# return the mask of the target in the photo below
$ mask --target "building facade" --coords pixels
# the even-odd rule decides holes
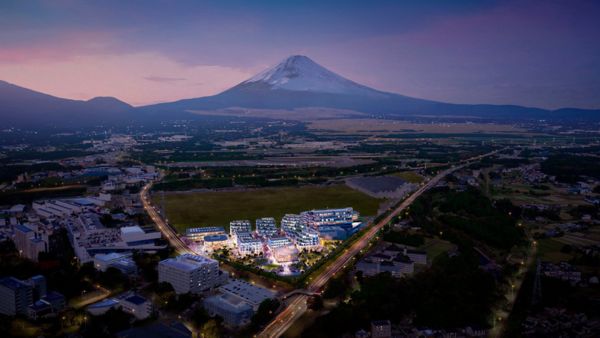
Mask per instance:
[[[26,315],[28,314],[28,308],[33,302],[33,289],[30,284],[13,277],[5,277],[0,279],[0,313],[5,315],[12,316],[19,314]]]
[[[184,254],[175,258],[171,258],[161,261],[158,266],[159,282],[166,282],[172,285],[177,294],[181,294],[190,292],[195,293],[199,293],[210,289],[216,287],[224,282],[227,278],[226,274],[220,271],[218,262],[216,260],[206,257],[188,254]]]

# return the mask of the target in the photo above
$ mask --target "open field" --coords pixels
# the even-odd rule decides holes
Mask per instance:
[[[584,246],[599,245],[600,241],[598,234],[580,233],[568,233],[563,236],[556,239],[556,241],[564,244],[580,246]]]
[[[422,176],[417,173],[413,171],[401,171],[403,172],[398,172],[393,174],[393,175],[401,178],[408,182],[413,183],[421,183],[424,179]]]
[[[326,119],[311,121],[308,125],[308,129],[344,133],[367,133],[371,134],[396,132],[397,133],[446,133],[450,134],[459,133],[483,133],[487,132],[500,133],[522,133],[526,130],[509,125],[477,123],[433,123],[427,124],[393,120],[371,119],[335,119],[327,120]]]
[[[563,253],[560,251],[564,244],[553,239],[542,239],[537,241],[538,249],[538,256],[544,261],[557,262],[564,261],[568,261],[572,256],[569,254]]]
[[[427,238],[425,244],[418,248],[427,252],[428,261],[432,261],[441,254],[446,253],[451,250],[455,248],[455,245],[447,241],[443,240],[439,238]]]
[[[382,200],[370,197],[343,185],[335,185],[333,186],[313,186],[257,189],[253,190],[233,191],[181,193],[165,194],[165,210],[170,223],[174,225],[178,231],[182,232],[188,227],[211,226],[223,226],[227,228],[231,220],[240,219],[249,219],[253,221],[257,218],[264,217],[274,217],[278,221],[287,213],[296,213],[306,210],[324,208],[352,207],[365,217],[375,215]],[[154,204],[161,205],[159,196],[154,196]]]
[[[548,185],[550,189],[548,190],[544,190],[534,189],[532,186],[524,184],[508,184],[494,193],[494,198],[498,199],[507,198],[517,205],[530,204],[564,205],[571,205],[575,206],[580,205],[590,205],[582,199],[581,196],[569,193],[565,188],[558,188],[553,185]]]
[[[312,108],[299,108],[290,110],[282,109],[258,109],[236,108],[232,108],[213,110],[190,110],[189,112],[195,113],[201,115],[226,116],[251,117],[261,118],[280,119],[303,121],[310,121],[327,118],[328,119],[362,117],[366,117],[368,114],[350,110],[327,108],[322,108],[314,107]]]

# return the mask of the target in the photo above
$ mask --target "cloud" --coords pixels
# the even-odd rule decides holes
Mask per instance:
[[[133,105],[143,105],[158,102],[164,102],[216,94],[252,76],[258,70],[213,65],[189,66],[175,61],[161,54],[148,52],[114,55],[84,55],[65,60],[61,59],[31,61],[26,64],[10,63],[0,63],[0,73],[3,80],[28,88],[61,97],[86,100],[96,96],[114,96]],[[157,69],[170,76],[148,76],[148,69]]]
[[[188,79],[181,77],[172,77],[154,76],[147,76],[143,78],[150,81],[161,82],[173,82],[184,81]]]

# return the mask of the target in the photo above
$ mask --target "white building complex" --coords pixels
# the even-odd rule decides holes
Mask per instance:
[[[292,245],[292,244],[291,240],[287,237],[283,236],[278,236],[276,237],[268,238],[267,245],[270,250],[276,249],[274,248],[284,247]]]
[[[222,227],[211,226],[209,227],[204,227],[188,228],[186,231],[186,237],[193,241],[203,241],[206,236],[221,235],[225,235],[225,229]]]
[[[235,241],[236,235],[239,232],[246,232],[250,233],[252,230],[252,226],[249,220],[235,220],[230,222],[230,235]]]
[[[282,219],[281,226],[282,230],[294,243],[299,250],[313,249],[320,247],[319,233],[313,229],[308,227],[307,224],[306,217],[296,214],[286,214]]]
[[[350,207],[346,208],[314,210],[306,211],[301,214],[306,220],[308,226],[315,228],[317,228],[322,225],[328,225],[351,226],[353,221],[358,217],[358,214]]]
[[[263,252],[263,244],[261,240],[253,237],[250,232],[239,232],[235,234],[238,253],[242,256],[255,254],[259,254]]]
[[[278,231],[275,219],[271,217],[264,217],[266,218],[261,218],[256,220],[256,231],[259,236],[267,238],[277,235]]]
[[[281,229],[287,234],[291,232],[298,232],[302,231],[306,229],[307,225],[306,219],[302,216],[298,214],[287,214],[282,218],[281,225]]]
[[[294,233],[290,236],[294,241],[299,250],[314,249],[320,247],[319,235],[316,231],[311,229],[307,229],[307,230],[299,232]]]
[[[175,258],[171,258],[161,261],[158,266],[159,282],[166,282],[172,285],[177,294],[181,294],[190,292],[195,293],[199,293],[216,287],[224,283],[227,279],[227,274],[219,270],[219,264],[216,260],[206,257],[188,254],[184,254]]]

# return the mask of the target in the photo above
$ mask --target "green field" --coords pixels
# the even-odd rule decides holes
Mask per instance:
[[[174,225],[180,233],[189,227],[223,226],[227,229],[230,221],[238,219],[250,219],[253,223],[256,218],[265,217],[275,217],[278,223],[286,213],[298,213],[302,211],[313,209],[351,207],[360,212],[361,216],[374,216],[382,200],[376,199],[342,185],[332,186],[314,186],[275,188],[242,191],[175,193],[165,194],[164,199],[166,214],[170,223]],[[160,206],[160,196],[154,195],[154,203]]]
[[[544,261],[548,261],[557,263],[563,261],[567,261],[573,256],[560,251],[564,244],[559,242],[554,239],[542,239],[537,241],[538,249],[538,256]]]
[[[393,175],[401,178],[408,182],[413,183],[421,183],[424,179],[422,176],[417,173],[413,171],[405,171],[401,172],[398,172],[393,174]]]
[[[447,241],[437,238],[427,238],[426,243],[422,246],[418,248],[427,252],[428,261],[432,261],[441,254],[446,253],[456,247],[455,245]]]

